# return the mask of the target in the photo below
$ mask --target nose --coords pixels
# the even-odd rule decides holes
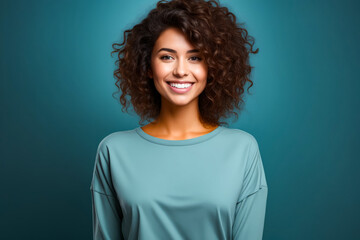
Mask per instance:
[[[179,59],[176,63],[174,67],[174,71],[173,72],[174,76],[181,77],[187,76],[188,74],[188,66],[186,60]]]

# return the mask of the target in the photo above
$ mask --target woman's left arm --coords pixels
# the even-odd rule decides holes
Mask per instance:
[[[247,240],[262,240],[265,219],[266,205],[268,192],[268,188],[259,148],[256,139],[252,144],[253,152],[249,166],[245,174],[242,190],[236,205],[235,216],[233,226],[232,236],[234,240],[246,239]]]

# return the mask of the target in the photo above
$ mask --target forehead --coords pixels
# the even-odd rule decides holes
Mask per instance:
[[[186,51],[190,49],[193,49],[194,47],[187,38],[185,34],[182,33],[179,29],[171,27],[163,31],[158,38],[155,43],[154,47],[154,51],[156,51],[159,49],[164,47],[173,49],[177,51]]]

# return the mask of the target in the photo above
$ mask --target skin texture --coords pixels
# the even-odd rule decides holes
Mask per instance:
[[[159,117],[155,120],[142,128],[146,133],[159,138],[170,140],[182,140],[197,137],[209,133],[219,126],[205,126],[200,121],[200,116],[198,104],[198,98],[201,93],[206,87],[208,69],[203,57],[199,53],[195,52],[190,53],[187,51],[195,49],[182,32],[176,28],[170,27],[163,31],[158,38],[154,45],[151,57],[151,69],[148,73],[149,77],[153,79],[156,90],[161,94],[161,109]],[[192,88],[189,92],[180,94],[172,91],[166,81],[175,80],[195,82]],[[176,53],[165,50],[158,51],[162,48],[175,50]]]

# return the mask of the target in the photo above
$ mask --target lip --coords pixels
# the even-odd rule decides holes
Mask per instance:
[[[178,81],[174,80],[172,81],[171,79],[170,81],[166,81],[167,83],[171,82],[172,83],[181,83],[179,84],[184,83],[193,83],[195,82],[187,81]]]
[[[191,90],[191,89],[194,84],[194,82],[179,82],[182,83],[192,83],[192,85],[190,87],[181,89],[173,87],[167,82],[167,84],[172,91],[178,93],[182,94],[187,92]]]

